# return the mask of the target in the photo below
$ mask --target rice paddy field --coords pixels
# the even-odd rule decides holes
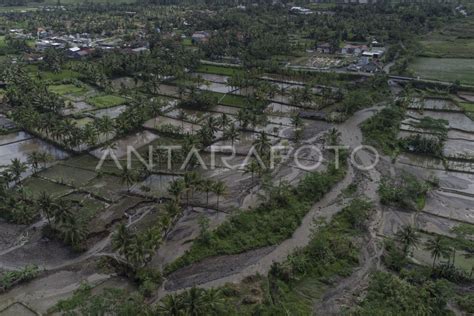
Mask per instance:
[[[114,95],[100,95],[102,96],[97,96],[89,98],[88,101],[89,103],[97,108],[105,108],[118,106],[124,104],[126,101],[126,99],[122,97]]]
[[[474,85],[474,59],[450,58],[441,58],[419,57],[410,65],[410,69],[414,74],[416,76],[424,79],[439,80],[439,81],[452,82],[458,80],[463,84],[470,85]]]
[[[459,58],[474,58],[474,18],[471,16],[468,17],[449,25],[442,29],[431,33],[423,37],[420,41],[423,51],[421,55],[425,57]]]

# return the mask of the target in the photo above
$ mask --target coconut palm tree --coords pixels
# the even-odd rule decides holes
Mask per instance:
[[[219,126],[221,130],[224,130],[230,122],[230,120],[226,113],[222,113],[222,114],[219,121]]]
[[[122,185],[123,184],[126,184],[127,188],[127,192],[130,192],[131,187],[137,180],[137,174],[131,169],[127,167],[129,166],[125,166],[122,171],[120,176]]]
[[[429,239],[426,241],[424,249],[427,251],[430,251],[433,261],[432,267],[434,268],[436,260],[441,257],[445,257],[449,256],[450,249],[445,240],[442,236],[437,236],[437,237],[433,239]]]
[[[69,221],[73,221],[74,219],[74,215],[72,211],[72,203],[70,200],[60,199],[55,203],[54,218],[54,226],[59,227],[63,224]]]
[[[257,151],[262,157],[266,157],[269,155],[270,151],[271,144],[270,140],[265,132],[262,131],[254,142],[253,144],[255,147]]]
[[[96,125],[97,130],[101,133],[105,134],[106,138],[106,140],[109,140],[110,133],[111,133],[115,130],[113,120],[108,116],[104,116],[104,117],[96,119],[95,123]]]
[[[204,295],[204,299],[206,303],[207,309],[206,313],[208,314],[217,315],[221,314],[226,310],[225,305],[225,301],[221,290],[212,288],[207,290],[206,290]]]
[[[251,175],[251,181],[253,185],[254,179],[254,175],[257,173],[259,173],[261,167],[259,163],[254,159],[252,159],[252,161],[245,166],[244,174],[250,173]]]
[[[191,192],[191,198],[193,195],[194,191],[197,187],[200,181],[199,173],[195,172],[187,172],[184,176],[184,187],[186,191],[186,194],[187,206],[189,206],[189,195]]]
[[[51,225],[51,221],[54,215],[55,207],[54,201],[50,195],[44,191],[43,191],[39,197],[36,201],[36,205],[43,216],[47,218],[49,224]]]
[[[38,172],[40,161],[40,153],[36,151],[35,151],[27,155],[27,161],[31,166],[33,170],[34,175],[35,174]]]
[[[213,187],[214,183],[212,180],[208,179],[205,179],[200,182],[200,188],[199,186],[200,191],[205,192],[206,194],[206,206],[208,206],[209,202],[209,193],[213,191]]]
[[[43,168],[46,168],[47,164],[53,160],[53,158],[50,153],[45,152],[41,152],[40,151],[39,156],[40,164],[41,162]]]
[[[396,236],[398,240],[403,246],[403,251],[405,255],[406,256],[407,256],[410,248],[412,247],[416,248],[419,242],[419,238],[418,235],[413,227],[409,225],[406,225],[396,233]]]
[[[8,169],[11,173],[13,177],[13,181],[16,182],[18,182],[21,178],[21,174],[27,171],[27,167],[26,164],[21,162],[18,158],[14,158],[11,162],[10,167],[9,165]]]
[[[219,201],[221,196],[225,195],[225,194],[227,190],[225,183],[221,181],[218,181],[214,183],[212,190],[213,193],[216,194],[217,198],[216,209],[219,210]]]
[[[212,116],[210,116],[207,121],[207,125],[210,130],[212,133],[213,136],[218,130],[219,122]]]
[[[299,114],[297,114],[293,116],[291,122],[292,120],[292,125],[293,125],[295,129],[299,129],[301,126],[303,122],[302,121],[301,116],[300,118]]]
[[[183,295],[183,303],[186,310],[185,315],[195,316],[202,315],[207,315],[207,303],[205,299],[205,290],[194,287],[187,291]]]
[[[157,313],[158,315],[181,316],[185,314],[185,310],[186,308],[184,304],[183,299],[181,295],[173,294],[169,294],[164,297],[164,298],[161,302],[161,303],[157,308]]]
[[[326,141],[327,141],[329,145],[333,146],[338,144],[339,143],[341,138],[341,133],[336,129],[338,128],[333,128],[329,130],[326,135]]]
[[[228,128],[224,130],[224,138],[231,140],[231,145],[234,146],[234,142],[237,140],[239,140],[239,132],[236,127],[235,124],[231,124]]]
[[[184,131],[184,123],[187,118],[187,114],[186,113],[183,109],[180,109],[178,115],[177,119],[181,121],[181,127]]]
[[[117,229],[114,233],[112,237],[112,246],[115,251],[117,251],[122,255],[126,253],[129,247],[131,239],[131,235],[127,229],[126,225],[122,223],[122,224],[119,225]]]
[[[76,247],[84,240],[86,239],[88,233],[86,225],[85,225],[74,218],[71,220],[67,221],[61,224],[60,227],[62,238],[66,243]]]
[[[185,188],[183,179],[178,179],[171,182],[169,188],[168,187],[168,192],[173,196],[176,203],[179,204],[181,196]]]

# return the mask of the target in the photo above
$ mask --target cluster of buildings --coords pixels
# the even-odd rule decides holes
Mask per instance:
[[[209,41],[210,35],[208,32],[204,31],[197,31],[192,34],[191,39],[193,44],[206,43],[210,42]]]
[[[362,71],[372,73],[377,72],[381,70],[380,60],[385,53],[385,48],[374,39],[369,45],[363,44],[346,43],[341,48],[335,48],[329,43],[321,43],[316,46],[316,51],[321,54],[330,54],[347,57],[353,57],[357,58],[357,62],[353,63],[346,68],[351,71]]]
[[[65,49],[68,57],[76,59],[87,57],[97,49],[105,50],[120,49],[123,51],[131,53],[140,53],[149,50],[149,44],[146,40],[138,39],[130,42],[126,42],[122,39],[118,37],[107,38],[105,37],[97,37],[93,38],[90,34],[86,33],[72,35],[70,34],[56,34],[55,32],[42,28],[38,28],[35,36],[30,33],[26,33],[21,29],[14,29],[10,30],[10,34],[17,38],[32,40],[36,40],[34,47],[35,53],[26,54],[26,61],[36,61],[41,60],[41,54],[46,50],[50,48],[57,49]]]

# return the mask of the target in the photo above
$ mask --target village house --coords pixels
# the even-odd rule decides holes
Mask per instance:
[[[314,13],[311,10],[306,8],[300,7],[294,6],[296,7],[291,7],[290,12],[296,14],[306,15]]]
[[[372,49],[368,51],[364,51],[362,54],[362,56],[371,58],[372,59],[377,59],[381,58],[384,54],[385,52],[384,50],[379,48],[377,49],[372,48]]]
[[[365,45],[346,44],[345,46],[341,48],[341,54],[345,55],[349,55],[360,56],[363,52],[368,50],[368,47]]]
[[[200,43],[206,43],[209,41],[210,35],[208,32],[202,31],[198,31],[192,34],[192,42],[193,44]]]
[[[329,54],[333,52],[332,46],[328,43],[322,43],[317,45],[316,49],[318,53],[327,54]]]
[[[80,59],[89,56],[93,51],[93,49],[89,48],[72,47],[67,50],[67,56],[70,58],[76,59]]]

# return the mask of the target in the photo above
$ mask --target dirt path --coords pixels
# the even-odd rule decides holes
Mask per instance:
[[[377,169],[374,168],[366,172],[367,177],[364,182],[365,188],[364,192],[367,198],[374,203],[375,213],[372,218],[368,228],[368,233],[361,244],[366,245],[361,249],[360,266],[348,277],[340,281],[337,286],[332,288],[325,293],[321,300],[316,302],[314,308],[315,313],[319,315],[339,315],[341,312],[341,307],[354,296],[352,295],[367,284],[369,276],[373,270],[380,268],[381,256],[383,252],[383,248],[377,237],[377,232],[382,220],[382,214],[381,207],[377,191],[381,176]],[[346,144],[353,148],[361,145],[362,139],[362,135],[358,126],[362,122],[373,114],[376,108],[370,108],[357,113],[343,125],[339,126],[341,133],[342,143]],[[374,157],[365,151],[359,151],[355,157],[357,162],[366,166],[371,164],[374,160]]]

